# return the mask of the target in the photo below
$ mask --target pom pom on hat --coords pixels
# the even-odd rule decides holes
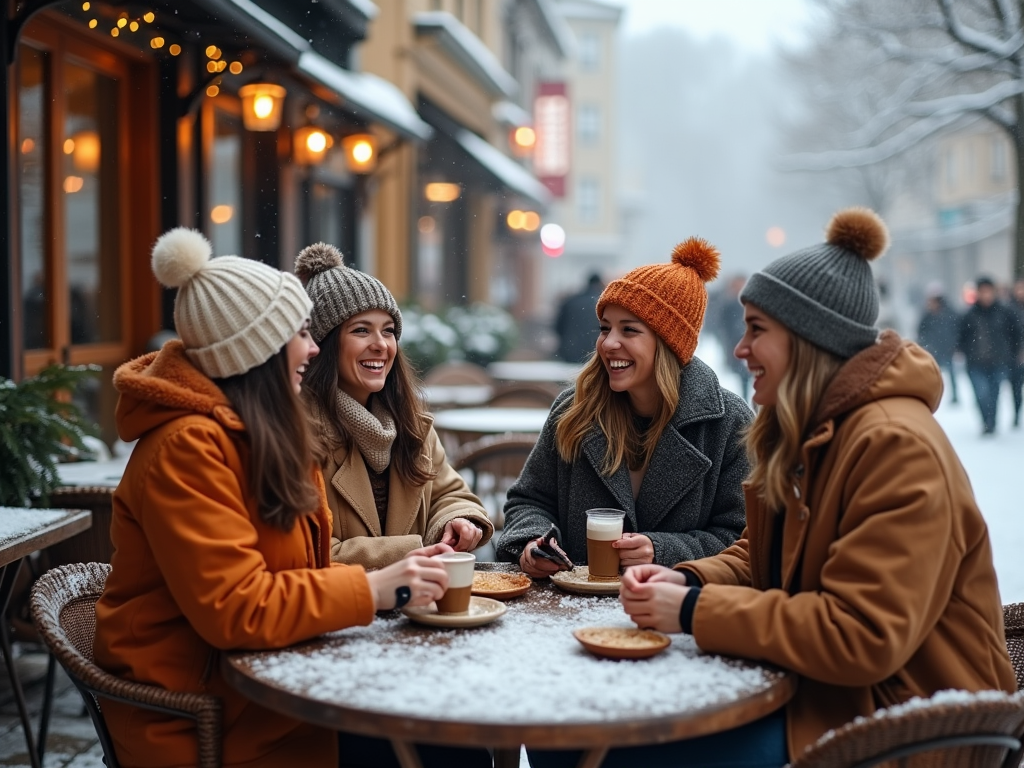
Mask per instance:
[[[852,207],[837,212],[830,221],[826,229],[826,243],[851,251],[867,261],[875,260],[885,251],[889,244],[889,235],[886,225],[874,211],[863,207]]]
[[[177,227],[160,236],[153,247],[151,260],[153,272],[160,283],[169,288],[179,288],[187,283],[208,264],[213,250],[209,242],[199,231],[183,227]]]
[[[308,246],[299,253],[295,263],[295,274],[301,280],[303,284],[307,284],[312,277],[344,264],[342,253],[335,246],[323,242],[319,242]]]
[[[710,282],[718,276],[720,268],[720,253],[713,245],[703,238],[691,237],[675,246],[671,258],[672,262],[681,266],[688,266],[695,270],[700,279],[705,283]]]

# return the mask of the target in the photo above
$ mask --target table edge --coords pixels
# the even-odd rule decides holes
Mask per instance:
[[[63,509],[33,509],[33,511],[67,511],[68,516],[60,520],[53,521],[42,528],[17,538],[11,540],[9,545],[0,544],[0,567],[13,563],[31,553],[69,538],[90,528],[92,524],[92,513],[87,510]]]
[[[728,702],[696,710],[683,717],[668,715],[639,720],[614,720],[595,722],[520,723],[503,724],[440,720],[393,714],[310,699],[273,683],[255,679],[232,662],[250,651],[222,654],[221,670],[226,682],[249,699],[278,713],[328,728],[382,738],[421,743],[507,748],[515,748],[523,744],[533,747],[576,749],[605,746],[616,747],[661,743],[691,738],[727,730],[752,722],[786,705],[796,692],[798,676],[785,670],[776,670],[782,675],[772,686],[737,702]]]

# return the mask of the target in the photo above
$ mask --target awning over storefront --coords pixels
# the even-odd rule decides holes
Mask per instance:
[[[552,196],[547,187],[534,177],[530,172],[480,137],[466,129],[461,128],[454,132],[453,137],[457,143],[500,183],[515,192],[543,206],[549,205]]]
[[[433,36],[442,49],[494,97],[507,98],[514,96],[518,91],[519,86],[515,78],[504,69],[499,61],[481,40],[450,13],[443,11],[428,11],[415,14],[413,20],[417,36]]]
[[[250,0],[193,0],[199,5],[237,25],[241,31],[296,68],[298,72],[316,81],[337,95],[342,105],[365,119],[380,123],[406,137],[419,140],[430,139],[432,128],[421,120],[404,94],[393,84],[375,75],[346,70],[314,51],[308,41],[266,10]]]

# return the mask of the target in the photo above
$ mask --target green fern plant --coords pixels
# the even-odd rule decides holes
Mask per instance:
[[[59,399],[61,393],[73,392],[84,379],[94,376],[99,369],[95,366],[76,366],[50,365],[37,375],[16,383],[0,376],[0,504],[7,506],[25,506],[33,502],[47,504],[49,495],[60,483],[56,468],[59,460],[79,452],[88,453],[82,438],[97,435],[97,427],[86,419],[77,405],[70,401]]]

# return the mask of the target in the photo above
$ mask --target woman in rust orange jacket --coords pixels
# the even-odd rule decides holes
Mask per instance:
[[[153,251],[153,270],[164,285],[178,288],[174,323],[181,339],[119,368],[113,380],[120,394],[116,417],[121,438],[138,441],[114,498],[112,570],[97,608],[95,659],[100,666],[119,677],[177,691],[210,693],[223,700],[223,765],[269,768],[301,765],[333,768],[338,762],[336,733],[276,714],[230,689],[220,675],[216,656],[225,649],[276,649],[326,632],[371,623],[375,612],[407,599],[421,606],[440,596],[448,582],[442,567],[419,552],[375,573],[330,563],[331,519],[320,474],[314,466],[299,394],[303,370],[318,350],[308,331],[311,304],[297,279],[254,261],[229,256],[210,260],[210,246],[199,233],[179,228],[161,237]],[[155,768],[195,765],[197,743],[190,722],[106,700],[102,708],[121,766]]]

